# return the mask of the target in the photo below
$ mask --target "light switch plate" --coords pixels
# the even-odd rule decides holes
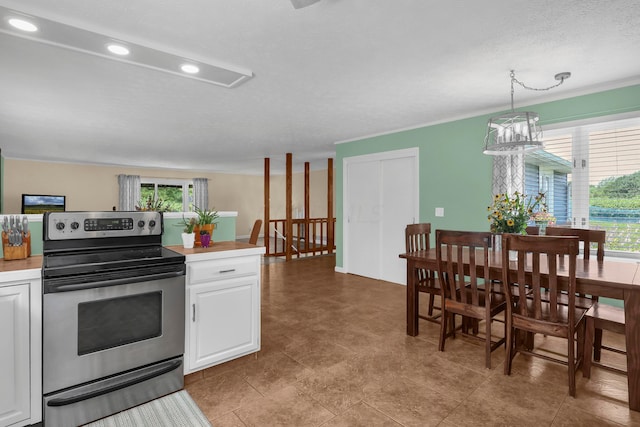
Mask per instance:
[[[442,207],[436,207],[435,210],[435,216],[438,217],[444,217],[444,208]]]

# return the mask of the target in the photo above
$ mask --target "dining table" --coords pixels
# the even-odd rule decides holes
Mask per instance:
[[[603,261],[579,258],[576,267],[576,284],[578,292],[591,295],[619,300],[623,301],[625,316],[625,340],[626,344],[629,409],[640,412],[640,262],[633,260],[611,260],[607,258]],[[407,260],[406,323],[406,333],[410,336],[418,336],[418,292],[416,280],[415,269],[424,269],[437,272],[437,264],[436,249],[404,253],[398,256]],[[489,256],[489,279],[501,281],[503,268],[501,251],[491,249]],[[560,263],[558,267],[559,282],[567,278],[567,265]],[[476,259],[478,278],[484,275],[483,260]],[[463,262],[468,269],[468,260],[463,256]],[[511,261],[512,269],[515,275],[515,262]]]

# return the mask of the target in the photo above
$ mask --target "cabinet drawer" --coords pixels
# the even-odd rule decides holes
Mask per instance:
[[[232,258],[228,259],[224,259],[193,263],[189,263],[188,268],[188,276],[189,284],[193,284],[215,280],[220,280],[224,279],[258,274],[258,267],[254,258]]]

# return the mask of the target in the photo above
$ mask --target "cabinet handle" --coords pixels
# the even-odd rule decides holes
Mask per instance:
[[[236,270],[234,269],[228,269],[226,270],[220,270],[219,273],[228,273],[233,272]]]
[[[192,304],[192,313],[193,311],[192,317],[192,321],[195,322],[196,320],[195,315],[196,317],[196,308],[195,304]]]

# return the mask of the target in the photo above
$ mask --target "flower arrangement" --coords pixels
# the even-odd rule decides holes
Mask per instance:
[[[527,196],[516,191],[511,196],[507,194],[495,194],[493,200],[493,204],[487,208],[489,212],[488,219],[491,224],[489,229],[494,233],[516,233],[523,234],[529,221],[536,208],[542,208],[546,209],[543,192],[535,196]]]
[[[543,208],[536,212],[535,212],[530,216],[530,220],[539,223],[551,224],[555,223],[556,219],[553,215],[548,212],[545,208]]]

